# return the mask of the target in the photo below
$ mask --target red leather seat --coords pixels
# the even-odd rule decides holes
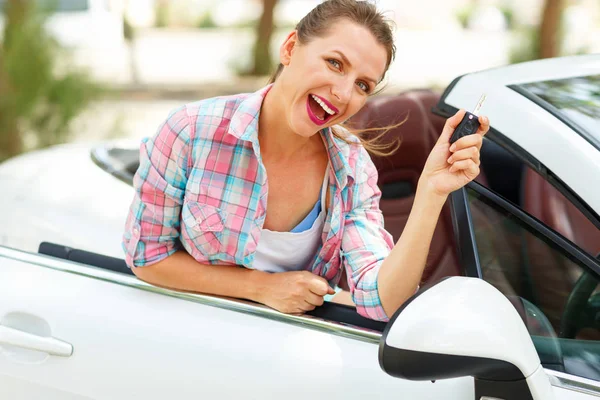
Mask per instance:
[[[407,118],[401,126],[388,131],[382,139],[383,142],[391,142],[398,138],[402,140],[399,150],[391,156],[383,157],[371,156],[379,172],[379,186],[382,191],[380,206],[384,216],[386,229],[393,235],[395,242],[400,237],[405,225],[411,209],[418,180],[426,160],[444,126],[445,119],[435,115],[430,110],[437,102],[440,96],[431,90],[414,90],[397,95],[372,97],[352,121],[357,128],[379,127],[396,124]],[[445,276],[461,275],[462,271],[459,267],[448,203],[444,208],[436,227],[422,282],[436,281]]]

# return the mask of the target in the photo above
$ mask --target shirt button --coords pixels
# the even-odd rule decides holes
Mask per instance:
[[[133,233],[137,235],[138,233],[139,235],[139,229],[135,228],[133,229]]]

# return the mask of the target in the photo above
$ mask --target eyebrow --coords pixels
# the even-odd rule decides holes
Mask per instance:
[[[333,52],[337,53],[342,58],[343,62],[347,64],[348,66],[352,67],[352,65],[348,59],[341,51],[337,50],[333,50]],[[376,87],[378,83],[379,82],[372,78],[366,77],[364,78],[370,81],[371,81]]]

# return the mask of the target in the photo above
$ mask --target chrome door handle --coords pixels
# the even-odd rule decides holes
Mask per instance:
[[[43,337],[16,329],[0,325],[0,345],[5,344],[27,349],[34,350],[57,356],[68,357],[72,355],[73,351],[72,345],[63,341],[50,337]]]

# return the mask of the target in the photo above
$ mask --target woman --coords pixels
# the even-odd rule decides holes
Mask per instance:
[[[311,11],[286,38],[280,49],[280,65],[271,84],[255,93],[208,99],[186,105],[172,112],[153,138],[142,141],[140,166],[134,180],[136,192],[125,227],[124,244],[127,263],[140,279],[162,287],[254,300],[285,313],[303,313],[322,304],[324,296],[331,295],[345,268],[352,298],[360,314],[375,320],[387,320],[418,287],[436,222],[448,194],[474,179],[479,173],[479,150],[489,122],[483,116],[478,134],[464,137],[450,147],[449,138],[464,114],[462,110],[449,119],[427,161],[419,181],[414,204],[404,232],[396,244],[383,226],[376,170],[366,150],[375,145],[338,126],[359,111],[384,76],[395,54],[391,26],[371,3],[353,0],[328,0]]]

